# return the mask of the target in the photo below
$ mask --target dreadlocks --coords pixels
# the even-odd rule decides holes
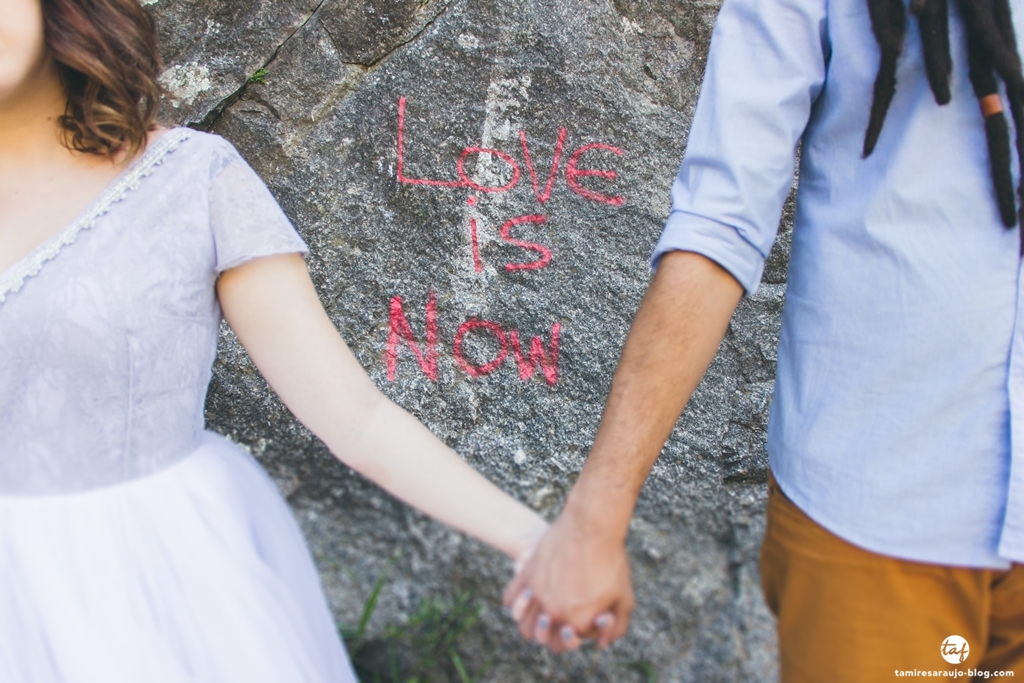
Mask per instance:
[[[1012,185],[1009,130],[996,80],[996,74],[1004,82],[1014,123],[1022,183],[1024,177],[1024,81],[1008,0],[956,0],[967,31],[969,78],[984,117],[992,179],[1001,218],[1007,229],[1018,223],[1018,213]],[[885,118],[895,92],[897,61],[902,51],[907,24],[907,19],[902,0],[867,0],[873,32],[881,51],[881,60],[875,82],[869,122],[865,137],[863,152],[866,158],[874,150]],[[952,70],[949,35],[948,0],[911,0],[909,10],[917,19],[928,80],[937,104],[944,105],[951,101],[950,78]],[[1021,213],[1024,220],[1024,185],[1017,190],[1022,199]]]

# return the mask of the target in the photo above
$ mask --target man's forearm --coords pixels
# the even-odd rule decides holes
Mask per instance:
[[[567,510],[593,522],[596,531],[624,540],[633,508],[645,480],[674,425],[713,358],[743,291],[741,286],[727,271],[701,255],[687,252],[670,252],[664,256],[635,319],[613,379],[612,387],[591,453],[567,503]]]

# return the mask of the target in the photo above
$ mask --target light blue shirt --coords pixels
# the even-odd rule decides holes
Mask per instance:
[[[1005,568],[1009,560],[1024,561],[1024,317],[1017,312],[1022,291],[1019,229],[1005,230],[999,218],[990,176],[983,119],[968,79],[965,37],[955,3],[950,3],[954,69],[951,104],[938,107],[927,82],[915,18],[909,19],[904,53],[899,61],[897,90],[875,152],[865,160],[861,153],[880,53],[871,29],[866,0],[725,0],[714,31],[702,92],[691,127],[685,158],[673,187],[673,208],[653,259],[672,249],[702,253],[730,271],[749,293],[757,288],[793,178],[796,147],[802,139],[797,205],[768,442],[771,467],[783,491],[815,521],[847,541],[872,551],[909,560],[973,567]],[[1011,0],[1018,36],[1024,37],[1024,1]]]

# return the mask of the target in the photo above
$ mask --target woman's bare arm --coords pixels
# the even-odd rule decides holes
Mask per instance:
[[[451,526],[484,541],[514,559],[522,559],[547,527],[542,518],[494,485],[456,455],[419,422],[380,393],[337,332],[321,306],[300,254],[260,257],[223,273],[216,286],[224,315],[261,373],[301,422],[322,440],[336,457],[410,505]]]

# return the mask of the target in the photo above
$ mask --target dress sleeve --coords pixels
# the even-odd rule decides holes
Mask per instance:
[[[826,0],[725,0],[713,31],[704,80],[689,134],[685,156],[672,188],[673,207],[651,261],[654,268],[664,253],[675,250],[696,252],[712,259],[731,273],[749,294],[756,290],[778,228],[782,207],[793,182],[796,147],[809,119],[813,103],[824,84],[828,57]]]
[[[289,253],[308,253],[308,248],[261,179],[233,148],[225,141],[223,152],[214,167],[209,196],[210,208],[210,220],[216,254],[216,272],[220,273],[257,257]]]

